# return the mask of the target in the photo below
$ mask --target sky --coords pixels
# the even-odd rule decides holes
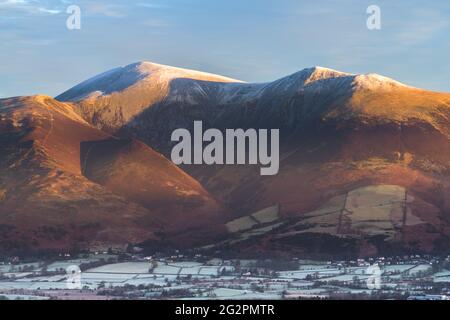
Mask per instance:
[[[323,0],[319,1],[285,0],[89,0],[72,1],[64,0],[0,0],[0,97],[38,94],[57,95],[84,80],[107,70],[139,61],[149,61],[219,74],[250,82],[264,82],[274,80],[305,68],[318,65],[352,73],[378,73],[410,85],[432,90],[450,92],[450,0]],[[69,5],[78,5],[81,13],[81,30],[69,30],[66,26]],[[366,23],[369,16],[367,7],[374,4],[380,8],[381,30],[368,30]]]

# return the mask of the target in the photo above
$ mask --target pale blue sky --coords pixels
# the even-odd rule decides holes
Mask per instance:
[[[87,0],[72,1],[64,0],[0,0],[0,97],[41,93],[56,95],[85,79],[112,68],[143,60],[216,73],[247,81],[260,82],[273,80],[307,67],[318,65],[354,73],[378,73],[418,87],[440,91],[450,91],[450,0],[334,0],[312,1],[288,0],[106,0],[99,1]],[[66,28],[66,9],[69,4],[79,5],[82,13],[82,29],[71,31]],[[372,4],[381,6],[382,30],[372,32],[366,28],[367,7]]]

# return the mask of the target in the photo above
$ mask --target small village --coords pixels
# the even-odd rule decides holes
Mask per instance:
[[[264,299],[268,300],[287,299],[389,299],[412,300],[450,300],[450,256],[441,258],[425,255],[414,255],[391,257],[380,257],[350,261],[317,261],[294,258],[287,260],[224,259],[196,254],[183,254],[177,251],[169,255],[157,254],[151,257],[138,253],[121,253],[104,251],[73,255],[66,253],[47,261],[26,261],[13,256],[0,261],[0,300],[69,300],[154,299],[237,300]]]

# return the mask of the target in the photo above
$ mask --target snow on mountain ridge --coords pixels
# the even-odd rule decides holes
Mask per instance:
[[[337,78],[344,77],[353,76],[353,74],[338,71],[333,69],[317,66],[314,67],[305,69],[299,72],[305,72],[309,73],[309,75],[305,81],[305,85],[316,81],[321,80],[333,78]]]
[[[57,97],[58,100],[69,101],[78,101],[89,98],[107,95],[111,94],[115,92],[120,92],[141,82],[155,82],[166,84],[175,79],[179,78],[183,78],[216,82],[230,82],[241,83],[242,81],[222,76],[204,72],[174,67],[164,65],[150,62],[143,61],[135,63],[122,67],[112,69],[80,83]]]
[[[146,75],[150,75],[155,72],[158,72],[161,79],[171,80],[175,78],[190,78],[198,80],[205,80],[229,82],[237,82],[241,83],[242,81],[223,76],[205,72],[188,69],[169,66],[151,62],[143,61],[130,65],[124,68],[131,67],[135,67],[141,74]]]
[[[414,88],[393,79],[374,73],[370,73],[368,74],[356,75],[354,79],[353,84],[355,90],[360,89],[375,90],[379,89],[390,90],[394,88],[400,87],[407,88]]]
[[[365,90],[390,90],[396,87],[413,88],[395,80],[375,73],[361,74],[353,74],[319,66],[309,68],[306,68],[288,76],[275,81],[281,83],[285,86],[296,85],[298,90],[303,90],[307,88],[315,91],[320,90],[324,90],[328,88],[335,88],[339,87],[348,91]]]
[[[307,90],[317,92],[329,90],[338,90],[347,93],[359,90],[390,90],[396,87],[409,87],[397,81],[377,74],[364,74],[360,75],[343,72],[319,66],[303,69],[295,73],[272,82],[262,83],[249,83],[215,74],[164,65],[151,62],[143,61],[110,70],[80,83],[56,98],[61,101],[78,101],[106,96],[116,92],[120,92],[138,84],[152,84],[159,83],[163,87],[167,87],[174,79],[188,79],[220,83],[225,94],[229,98],[239,92],[244,94],[247,98],[259,96],[265,88],[271,88],[283,92],[297,92]]]

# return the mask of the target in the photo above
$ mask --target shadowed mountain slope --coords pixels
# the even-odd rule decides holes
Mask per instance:
[[[161,236],[170,238],[166,244],[178,239],[187,245],[214,231],[214,226],[225,217],[221,206],[194,180],[152,149],[135,140],[115,138],[93,127],[74,112],[71,106],[45,96],[0,99],[0,202],[1,251],[65,250],[99,246],[122,246],[147,240],[158,241]],[[208,231],[203,234],[200,230],[204,225],[208,225]],[[194,233],[184,240],[184,234]],[[220,226],[216,233],[220,235]]]
[[[259,168],[252,166],[184,166],[183,168],[203,184],[209,192],[232,207],[235,217],[244,216],[254,211],[280,204],[280,219],[304,219],[335,197],[345,195],[367,187],[370,191],[385,185],[401,188],[414,199],[402,207],[416,217],[420,217],[421,223],[412,225],[395,223],[397,213],[389,218],[392,233],[380,237],[378,224],[366,229],[352,224],[326,231],[317,227],[317,221],[302,226],[313,239],[349,238],[357,254],[386,250],[385,243],[393,243],[395,247],[428,251],[443,248],[448,244],[450,213],[450,94],[425,91],[376,74],[355,75],[320,67],[308,68],[273,82],[257,84],[250,84],[210,75],[201,77],[195,72],[143,62],[120,69],[135,74],[132,84],[121,82],[121,86],[104,86],[111,81],[108,74],[93,78],[56,98],[73,102],[80,115],[87,121],[97,127],[124,137],[135,137],[168,157],[173,144],[170,140],[171,131],[180,128],[192,129],[194,120],[202,120],[205,128],[279,128],[281,136],[280,147],[280,172],[276,176],[260,177]],[[287,241],[277,246],[278,235],[271,234],[259,237],[255,244],[246,248],[266,250],[308,250],[303,239]],[[318,243],[316,252],[320,252],[326,245]],[[335,224],[334,216],[322,223]],[[285,234],[294,235],[287,228]],[[152,69],[148,73],[141,69]]]

